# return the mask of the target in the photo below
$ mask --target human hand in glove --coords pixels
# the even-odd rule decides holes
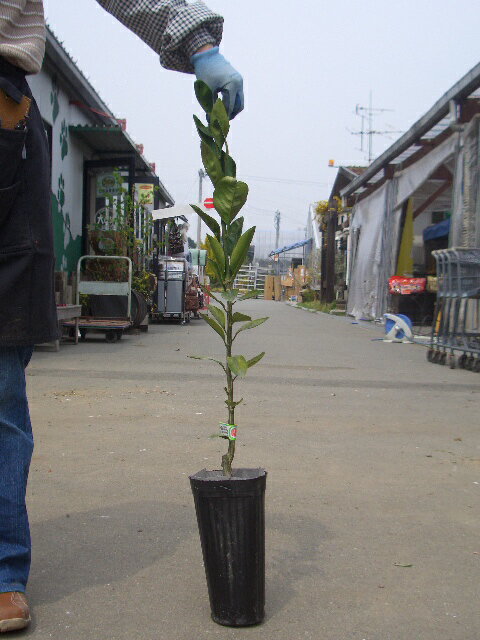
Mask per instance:
[[[205,82],[216,96],[221,93],[228,114],[231,120],[244,109],[243,79],[239,72],[219,53],[219,46],[208,49],[195,54],[191,58],[197,79]]]

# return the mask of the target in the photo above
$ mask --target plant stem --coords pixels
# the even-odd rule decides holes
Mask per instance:
[[[235,408],[233,404],[234,400],[234,383],[232,373],[228,365],[228,359],[232,354],[233,317],[233,302],[227,302],[226,325],[226,356],[227,360],[226,365],[227,389],[228,411],[228,424],[233,425],[235,418]],[[235,451],[235,440],[230,440],[228,450],[226,454],[222,456],[222,466],[224,475],[230,477],[232,473],[232,467]]]

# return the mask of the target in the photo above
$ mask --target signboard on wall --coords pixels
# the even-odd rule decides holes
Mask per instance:
[[[121,195],[121,190],[122,186],[117,180],[113,173],[104,173],[98,175],[96,179],[96,194],[97,198],[112,196],[116,196]]]
[[[154,205],[154,185],[150,183],[135,183],[136,197],[137,201],[143,204],[148,205]]]

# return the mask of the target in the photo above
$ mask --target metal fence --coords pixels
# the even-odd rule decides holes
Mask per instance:
[[[234,288],[239,289],[246,292],[256,290],[259,292],[257,297],[262,298],[264,294],[266,276],[273,273],[273,267],[260,267],[252,265],[247,265],[240,269],[234,282]]]

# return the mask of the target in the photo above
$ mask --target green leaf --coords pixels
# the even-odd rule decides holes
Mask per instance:
[[[240,328],[236,333],[234,337],[235,338],[241,332],[247,330],[252,329],[262,324],[267,320],[268,320],[268,317],[263,317],[265,318],[261,318],[253,320],[247,323]]]
[[[207,264],[211,265],[219,282],[222,282],[224,278],[224,272],[221,271],[219,266],[216,261],[208,257]]]
[[[408,568],[413,567],[413,564],[405,564],[396,562],[395,561],[394,566],[405,568]]]
[[[204,130],[196,128],[198,132],[201,142],[205,143],[220,160],[221,156],[221,151],[218,147],[213,136],[210,132],[208,134],[204,132]]]
[[[193,359],[202,360],[206,360],[214,362],[220,365],[224,370],[225,372],[225,364],[220,361],[214,358],[203,356],[197,356],[189,355],[188,358]]]
[[[200,315],[218,334],[222,339],[224,342],[225,340],[225,332],[221,326],[212,318],[211,319],[208,315],[201,313],[200,314]]]
[[[253,319],[251,317],[246,315],[239,312],[235,312],[233,315],[232,319],[232,323],[250,321]]]
[[[224,145],[226,139],[229,131],[230,125],[229,119],[223,102],[219,97],[213,106],[210,116],[210,129],[212,130],[215,140],[220,148]]]
[[[198,133],[202,134],[213,141],[214,139],[213,133],[210,131],[209,127],[202,123],[202,121],[195,115],[193,115],[193,117]],[[201,134],[202,139],[203,139],[202,135]]]
[[[225,105],[222,99],[218,98],[215,103],[212,109],[211,116],[211,120],[217,120],[222,130],[224,136],[227,137],[228,133],[230,129],[230,121],[226,110]]]
[[[242,301],[252,298],[257,298],[261,293],[261,291],[257,290],[251,290],[240,297],[239,300]]]
[[[232,356],[227,358],[228,365],[230,370],[237,376],[243,378],[246,374],[248,370],[248,366],[245,357],[240,355],[241,356]]]
[[[219,181],[215,186],[214,196],[214,202],[215,208],[224,222],[228,224],[233,220],[246,202],[248,195],[248,186],[245,182],[238,181],[234,178],[227,176]]]
[[[216,144],[219,149],[222,149],[223,145],[224,145],[226,140],[221,128],[217,120],[211,120],[210,125],[214,138]]]
[[[266,352],[263,352],[259,354],[251,359],[247,361],[248,369],[256,364],[264,357],[265,353]]]
[[[229,230],[225,238],[225,245],[228,255],[231,255],[234,248],[242,234],[244,219],[243,217],[239,217],[230,225]]]
[[[221,292],[221,297],[227,301],[228,302],[234,302],[240,292],[239,290],[235,289],[229,289],[231,290]]]
[[[226,309],[226,308],[224,304],[220,299],[220,298],[215,295],[212,291],[207,289],[204,287],[202,287],[202,290],[208,295],[215,300],[222,306],[225,311]]]
[[[255,227],[251,227],[241,236],[232,252],[230,263],[231,277],[235,276],[245,260],[252,240],[255,233]]]
[[[236,164],[232,157],[222,150],[221,155],[221,162],[223,171],[225,176],[229,176],[235,178],[236,178]]]
[[[222,328],[225,329],[225,318],[226,320],[225,314],[223,310],[213,305],[209,305],[207,309],[211,312],[215,319]]]
[[[195,93],[198,101],[206,113],[210,114],[212,110],[214,105],[213,94],[209,86],[204,82],[198,79],[194,84]]]
[[[239,217],[231,223],[230,228],[231,231],[233,236],[236,236],[235,240],[235,244],[241,236],[243,228],[244,219],[243,217]]]
[[[199,131],[198,134],[200,137],[200,142],[204,142],[212,151],[217,157],[219,160],[220,158],[220,150],[217,146],[217,144],[214,139],[215,138],[210,138],[201,131]]]
[[[208,214],[202,210],[199,206],[191,204],[192,209],[197,213],[202,220],[207,226],[214,234],[218,238],[220,238],[220,226],[216,220]]]
[[[208,243],[211,248],[214,255],[215,261],[220,269],[220,273],[224,274],[226,265],[225,256],[223,249],[220,243],[216,237],[207,234]]]
[[[202,141],[201,146],[201,151],[202,161],[205,168],[214,186],[221,180],[224,176],[223,170],[219,159],[216,154],[211,148],[208,144]]]

